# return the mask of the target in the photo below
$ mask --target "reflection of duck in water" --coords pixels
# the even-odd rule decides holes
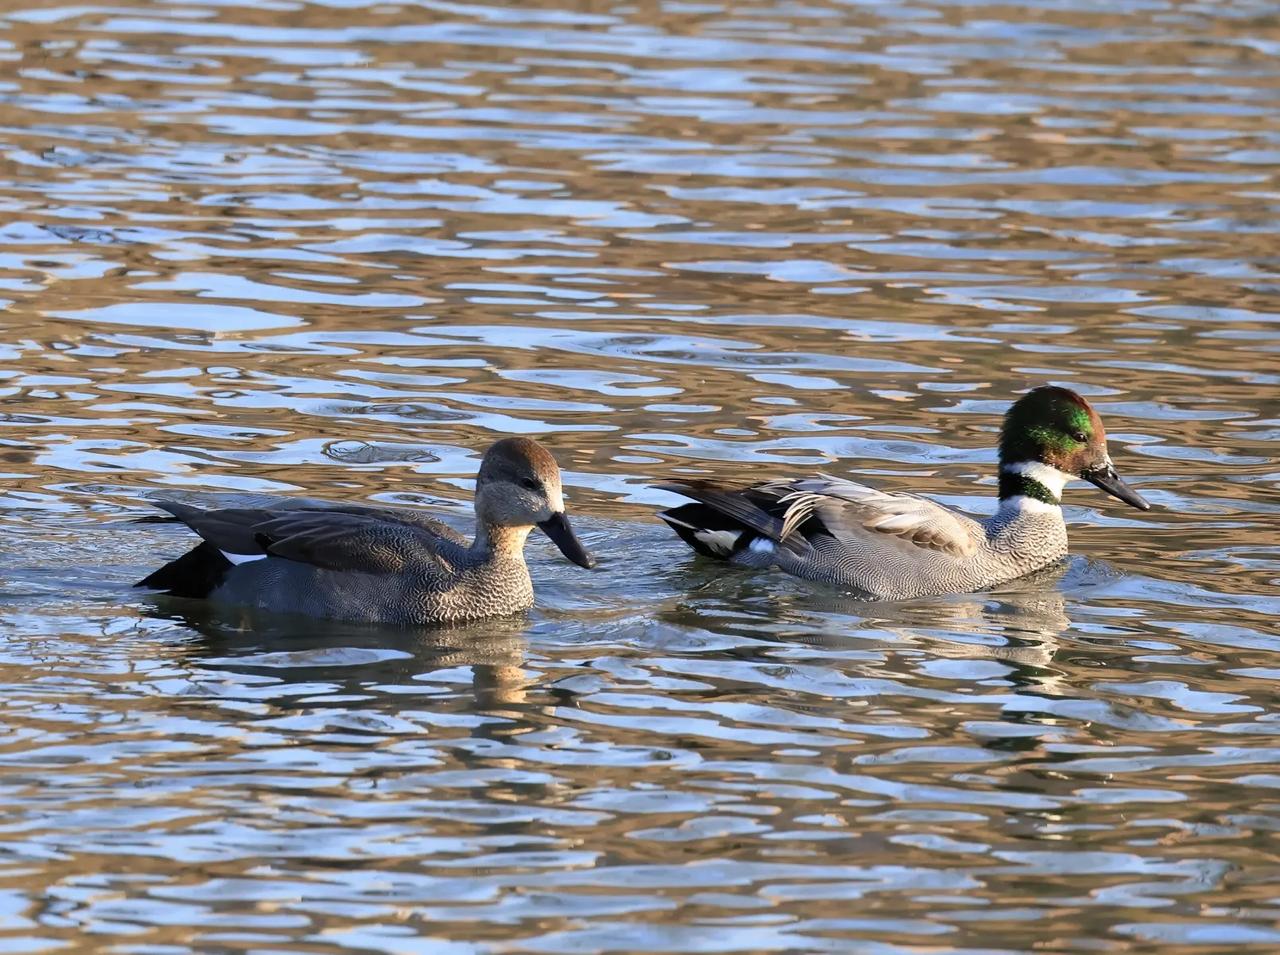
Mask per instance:
[[[1130,505],[1146,511],[1150,505],[1116,474],[1107,450],[1105,430],[1099,416],[1081,396],[1063,387],[1040,387],[1021,397],[1007,412],[1000,441],[999,507],[992,517],[977,522],[918,495],[882,491],[831,476],[775,481],[736,490],[704,481],[677,481],[658,486],[696,501],[659,514],[697,553],[751,567],[776,567],[800,577],[830,583],[871,599],[895,599],[977,591],[1012,580],[1059,561],[1067,553],[1067,534],[1060,507],[1061,490],[1072,478],[1083,478]]]
[[[390,629],[331,621],[304,621],[245,608],[193,603],[151,612],[155,616],[178,621],[199,634],[199,641],[187,649],[187,660],[196,667],[230,673],[271,674],[291,684],[336,684],[343,708],[380,707],[390,698],[385,694],[368,695],[369,686],[424,686],[423,677],[438,671],[471,668],[474,710],[482,712],[523,704],[530,680],[523,669],[528,623],[519,617],[486,622],[483,626],[416,630]]]
[[[555,724],[556,708],[574,694],[567,690],[553,689],[554,702],[539,702],[531,691],[536,679],[525,666],[528,622],[518,617],[488,621],[479,626],[417,630],[377,628],[331,621],[310,621],[207,603],[190,603],[162,616],[184,623],[199,635],[198,642],[188,645],[187,662],[194,671],[207,673],[221,686],[232,673],[252,680],[248,693],[258,702],[269,700],[279,711],[312,714],[327,728],[330,718],[359,732],[379,733],[385,716],[393,732],[431,738],[435,752],[447,755],[447,762],[475,772],[475,797],[485,801],[524,802],[541,797],[553,784],[524,780],[522,757],[507,745],[519,746],[518,738]],[[416,778],[413,772],[385,775],[375,762],[367,772],[380,784],[427,790],[435,786],[435,768]],[[431,723],[420,723],[413,710],[428,709],[434,714]],[[510,780],[492,770],[511,770]],[[324,696],[316,696],[316,687],[328,687]]]
[[[1057,585],[1068,568],[1060,563],[991,592],[971,595],[954,595],[910,601],[876,601],[820,590],[762,592],[756,578],[741,578],[739,591],[724,597],[724,603],[739,606],[752,602],[777,628],[773,634],[763,631],[758,617],[748,617],[722,626],[757,640],[775,640],[837,650],[874,649],[895,653],[917,647],[928,657],[1001,661],[1015,668],[1001,678],[1028,688],[1055,693],[1063,675],[1050,667],[1060,648],[1060,638],[1072,624],[1066,612],[1067,596]],[[666,616],[679,627],[700,618],[698,612],[681,603]]]
[[[533,589],[522,551],[533,526],[541,527],[569,560],[586,568],[594,564],[566,519],[559,468],[551,454],[534,440],[515,438],[498,441],[485,453],[477,479],[475,504],[477,527],[474,543],[421,511],[301,499],[276,499],[262,506],[204,509],[175,501],[158,501],[160,507],[204,538],[204,542],[139,583],[181,597],[207,598],[218,603],[328,619],[413,626],[515,614],[533,605]]]
[[[898,632],[900,636],[917,644],[926,644],[930,658],[982,660],[1000,662],[1010,668],[999,678],[1023,690],[1056,695],[1062,691],[1065,672],[1052,666],[1061,648],[1061,636],[1072,625],[1066,611],[1066,598],[1060,590],[1046,586],[1048,578],[1056,579],[1062,576],[1061,568],[1035,575],[1036,587],[984,594],[981,599],[951,600],[931,618],[927,636],[918,629]]]

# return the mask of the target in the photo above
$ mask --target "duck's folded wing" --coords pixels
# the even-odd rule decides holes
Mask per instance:
[[[832,537],[844,541],[893,540],[911,548],[944,553],[958,558],[972,554],[985,535],[980,524],[917,495],[882,491],[832,476],[820,475],[811,478],[760,485],[757,490],[775,495],[778,504],[784,506],[780,539],[784,540],[791,534],[810,531],[809,522],[814,520]]]
[[[349,515],[356,518],[383,523],[404,525],[453,544],[469,547],[469,541],[455,529],[424,510],[410,508],[340,503],[318,499],[303,498],[295,505],[287,504],[282,507],[271,506],[271,511],[315,511],[330,515],[335,514]]]
[[[469,543],[463,535],[425,510],[406,507],[386,507],[340,502],[317,498],[289,497],[260,493],[218,492],[185,493],[180,499],[152,499],[148,502],[168,512],[171,516],[140,517],[134,520],[140,523],[187,521],[176,512],[179,507],[188,512],[204,512],[208,513],[232,511],[278,512],[291,511],[320,511],[365,516],[379,520],[407,524],[421,529],[453,543],[465,546]]]
[[[361,571],[371,573],[392,573],[402,570],[413,561],[427,559],[441,563],[436,542],[428,533],[404,523],[373,520],[366,516],[317,512],[287,512],[257,525],[257,537],[269,555],[334,570]]]
[[[443,538],[431,530],[407,522],[380,519],[368,513],[347,513],[336,509],[310,510],[294,506],[281,509],[243,508],[201,509],[181,502],[159,501],[158,505],[233,560],[266,556],[274,556],[329,569],[389,574],[403,569],[410,561],[431,561],[446,568],[450,565],[440,551]]]

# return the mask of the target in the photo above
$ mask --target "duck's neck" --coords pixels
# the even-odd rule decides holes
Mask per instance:
[[[1071,476],[1049,465],[1033,461],[1001,462],[999,477],[999,489],[1000,511],[1005,512],[1047,511],[1060,509],[1062,491]]]
[[[473,554],[481,560],[510,560],[523,561],[523,552],[525,543],[532,529],[530,526],[514,527],[482,523],[477,524],[476,536],[471,549]]]

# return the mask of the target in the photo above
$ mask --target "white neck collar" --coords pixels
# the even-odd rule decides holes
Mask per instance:
[[[1051,513],[1061,515],[1060,505],[1051,504],[1023,495],[1014,495],[1000,500],[998,514],[1005,515],[1016,514]]]

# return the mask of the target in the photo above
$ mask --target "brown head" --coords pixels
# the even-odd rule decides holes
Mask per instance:
[[[498,440],[485,452],[477,478],[475,504],[478,521],[491,527],[524,528],[538,526],[547,534],[569,560],[583,567],[592,567],[596,563],[575,535],[564,512],[564,502],[559,468],[553,456],[541,445],[532,439],[520,437]]]
[[[1018,399],[1006,414],[1000,440],[1001,498],[1019,494],[1057,504],[1061,488],[1070,478],[1079,477],[1092,483],[1126,503],[1143,510],[1151,506],[1117,475],[1107,449],[1105,428],[1097,413],[1083,397],[1068,388],[1044,386],[1032,390]],[[1047,498],[1040,494],[1041,489],[1048,492]]]

